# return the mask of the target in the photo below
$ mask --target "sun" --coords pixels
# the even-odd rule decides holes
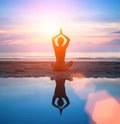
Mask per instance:
[[[46,33],[48,35],[52,35],[56,33],[60,27],[60,23],[59,25],[58,22],[48,18],[48,20],[46,20],[42,23],[42,27],[43,33]]]
[[[34,30],[36,30],[38,32],[44,34],[42,35],[46,35],[46,33],[48,37],[51,36],[55,35],[59,30],[61,26],[62,28],[62,24],[61,21],[58,17],[51,15],[47,16],[49,15],[45,16],[46,15],[42,16],[41,20],[40,18],[39,20],[35,25]]]
[[[60,16],[56,14],[57,15],[49,14],[42,14],[44,15],[36,16],[33,18],[33,22],[29,25],[31,25],[31,27],[29,31],[31,32],[32,35],[32,33],[38,36],[39,36],[39,41],[47,41],[53,37],[54,36],[58,34],[61,27],[63,28],[65,24],[65,23]]]

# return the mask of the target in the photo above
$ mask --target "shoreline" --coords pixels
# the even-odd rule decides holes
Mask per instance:
[[[33,61],[40,62],[50,62],[55,61],[55,58],[53,57],[48,58],[50,57],[48,57],[44,58],[46,57],[41,58],[43,57],[39,58],[40,57],[36,58],[37,57],[29,58],[30,57],[26,58],[15,58],[11,57],[13,58],[0,58],[0,62],[5,62],[3,61],[8,62],[6,61],[11,62],[11,61],[16,62],[35,62]],[[91,58],[87,57],[80,58],[82,57],[78,58],[79,57],[75,58],[71,57],[73,58],[66,58],[65,62],[66,61],[69,61],[82,62],[86,61],[91,62],[95,61],[96,62],[100,61],[105,62],[114,62],[112,61],[116,62],[120,62],[120,58],[118,57],[110,57],[106,58],[102,57],[93,58],[95,57]]]
[[[0,61],[0,78],[11,77],[17,78],[20,77],[44,77],[61,78],[74,78],[72,77],[81,78],[116,78],[120,78],[120,62],[112,61],[107,62],[105,61],[72,61],[74,62],[71,68],[67,71],[54,71],[52,70],[51,63],[53,61]]]

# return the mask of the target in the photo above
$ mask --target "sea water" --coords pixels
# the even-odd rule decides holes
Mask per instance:
[[[48,77],[43,77],[39,78],[0,78],[0,124],[104,124],[119,124],[120,122],[120,78],[82,78],[81,79],[75,78],[71,79],[73,80],[58,78],[60,79],[52,79]],[[56,87],[59,82],[60,89],[63,89],[69,101],[69,104],[62,110],[61,115],[59,108],[54,106],[53,103],[53,98],[55,95],[57,91]],[[63,96],[65,95],[63,94],[62,90],[58,92]],[[66,100],[63,101],[66,102]],[[65,85],[60,85],[63,84]]]
[[[80,61],[120,61],[120,52],[67,52],[66,55],[66,62],[67,60]],[[54,61],[55,59],[55,57],[54,52],[23,52],[21,53],[0,53],[0,61]]]

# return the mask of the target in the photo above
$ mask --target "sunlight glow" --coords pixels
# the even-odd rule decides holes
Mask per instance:
[[[60,18],[58,14],[58,17],[57,14],[55,15],[51,13],[51,14],[42,15],[39,17],[37,17],[34,19],[33,20],[34,21],[27,26],[30,27],[32,31],[32,33],[37,34],[40,36],[40,41],[47,41],[51,39],[51,38],[59,33],[59,29],[65,25],[66,25],[64,20],[63,22],[60,15]],[[32,17],[31,18],[30,20],[32,20]]]
[[[50,35],[52,35],[56,33],[57,31],[58,33],[58,29],[60,28],[60,25],[58,23],[51,19],[50,21],[50,18],[47,19],[45,19],[42,24],[43,33]]]
[[[87,99],[87,98],[89,94],[90,93],[94,93],[95,87],[95,85],[94,84],[89,82],[88,79],[84,78],[83,78],[79,80],[75,80],[74,78],[74,83],[70,83],[71,87],[74,91],[79,97],[81,99]]]
[[[116,99],[109,94],[106,90],[104,90],[94,93],[89,94],[86,107],[86,110],[88,113],[97,124],[119,124],[120,122],[120,117],[119,119],[120,113],[120,105]]]

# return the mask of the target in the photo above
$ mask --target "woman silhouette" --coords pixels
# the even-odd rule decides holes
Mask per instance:
[[[57,78],[59,79],[55,79],[56,85],[54,95],[52,99],[52,105],[60,110],[60,116],[62,114],[62,110],[67,107],[70,103],[68,98],[66,94],[65,85],[65,80],[67,80],[67,79],[63,78]],[[53,78],[52,80],[54,80]],[[70,80],[69,78],[68,81],[69,80]]]
[[[67,70],[73,63],[74,62],[70,62],[66,63],[65,62],[66,48],[68,47],[70,40],[67,36],[62,33],[62,29],[60,29],[60,33],[54,37],[52,38],[52,42],[56,58],[56,63],[52,63],[52,66],[54,70]]]

